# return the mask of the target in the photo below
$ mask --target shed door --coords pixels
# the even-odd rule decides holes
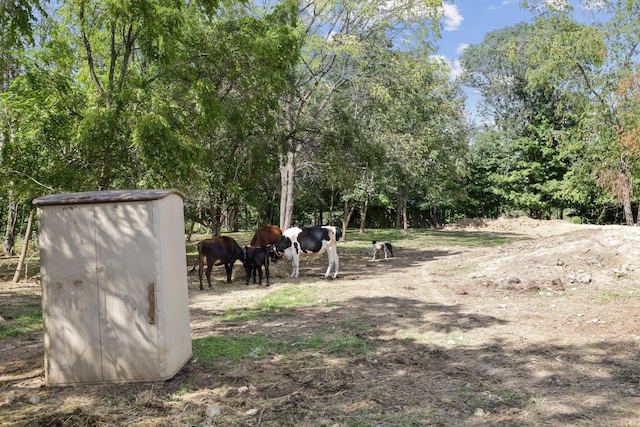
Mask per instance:
[[[98,287],[95,266],[96,255],[95,236],[95,221],[93,209],[70,206],[51,206],[39,211],[40,231],[41,266],[43,281],[43,301],[45,336],[45,352],[47,380],[51,383],[93,382],[102,380],[98,296]]]
[[[154,289],[156,281],[155,270],[152,207],[151,202],[128,202],[123,203],[95,205],[96,221],[96,257],[100,311],[100,333],[102,345],[102,355],[103,377],[104,381],[130,379],[156,378],[158,374],[158,337],[155,315],[153,304],[150,305],[149,292]]]

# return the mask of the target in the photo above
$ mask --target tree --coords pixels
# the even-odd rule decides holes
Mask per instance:
[[[7,93],[21,66],[16,52],[20,52],[34,42],[34,25],[37,19],[35,14],[44,12],[38,0],[22,0],[9,2],[4,1],[0,3],[0,90],[3,95]],[[15,138],[16,118],[5,101],[0,106],[0,172],[6,177],[3,181],[6,185],[8,209],[3,253],[11,256],[14,252],[16,220],[17,220],[18,202],[11,180],[12,171],[6,169],[3,160],[4,147]]]
[[[330,100],[345,83],[359,77],[353,73],[356,64],[368,59],[365,52],[384,35],[408,35],[407,28],[420,38],[413,47],[429,50],[431,37],[437,35],[439,13],[436,7],[441,5],[441,0],[426,0],[401,4],[377,0],[369,2],[325,0],[300,1],[298,19],[304,29],[304,44],[301,60],[294,72],[289,75],[290,90],[282,97],[278,123],[280,152],[281,199],[280,204],[280,226],[286,228],[290,226],[293,218],[296,174],[312,159],[312,155],[322,143],[321,130],[318,126],[318,119],[322,117]]]
[[[209,216],[206,224],[214,235],[220,234],[223,220],[242,205],[265,198],[265,188],[272,184],[268,178],[277,174],[275,155],[272,145],[275,122],[274,114],[280,94],[287,88],[287,76],[292,65],[299,57],[300,40],[296,24],[296,2],[286,1],[269,10],[248,9],[240,5],[220,10],[215,22],[205,21],[193,22],[187,43],[189,51],[199,52],[200,58],[181,67],[175,80],[171,76],[165,81],[178,93],[187,94],[181,108],[189,114],[181,114],[185,135],[197,145],[196,155],[192,164],[196,180],[188,186],[195,198],[201,197],[198,203],[208,206]]]
[[[389,176],[393,177],[393,186],[397,191],[397,226],[407,230],[411,224],[408,210],[411,203],[416,209],[415,214],[421,216],[420,223],[435,226],[442,225],[441,209],[462,197],[460,172],[467,152],[467,128],[464,117],[463,98],[458,85],[450,80],[448,66],[436,60],[424,61],[418,56],[398,52],[392,59],[385,64],[388,96],[384,100],[371,122],[379,125],[379,137],[387,148]]]
[[[578,24],[571,16],[574,9],[570,1],[562,8],[543,8],[538,1],[528,1],[523,4],[543,14],[536,21],[537,32],[531,43],[538,52],[537,71],[528,76],[529,85],[534,86],[544,80],[551,79],[564,83],[567,90],[576,89],[576,83],[589,94],[591,114],[581,124],[588,128],[592,136],[589,142],[590,152],[599,155],[592,158],[595,169],[595,179],[604,188],[619,196],[623,206],[625,219],[628,225],[634,224],[632,204],[633,200],[633,173],[636,160],[634,152],[624,141],[631,130],[625,127],[632,123],[625,123],[625,112],[634,102],[632,91],[618,90],[638,72],[639,64],[635,61],[640,43],[640,33],[636,30],[640,24],[640,1],[616,0],[602,2],[592,0],[585,3],[594,13],[592,25]],[[611,175],[611,169],[616,171],[615,177]]]
[[[578,93],[565,90],[566,80],[549,77],[530,84],[538,70],[538,46],[531,48],[531,40],[537,38],[540,29],[529,24],[521,23],[514,27],[495,31],[487,35],[481,44],[466,49],[461,60],[464,68],[462,79],[469,86],[478,89],[483,97],[483,111],[493,124],[483,139],[487,143],[486,135],[497,139],[493,144],[483,144],[484,149],[491,147],[496,150],[493,155],[501,158],[501,162],[492,162],[492,170],[486,170],[494,192],[512,208],[528,210],[530,217],[540,218],[552,208],[562,208],[567,203],[562,194],[564,190],[562,183],[570,165],[568,154],[564,148],[576,135],[585,103],[584,97]]]
[[[11,103],[27,120],[23,120],[18,132],[20,136],[9,149],[14,169],[28,175],[32,170],[23,158],[26,152],[32,154],[29,162],[45,166],[40,180],[52,191],[79,191],[83,190],[137,187],[148,166],[134,137],[145,124],[140,105],[150,87],[175,59],[179,49],[182,6],[177,2],[136,0],[127,2],[94,2],[86,0],[73,0],[65,3],[42,23],[40,42],[29,54],[29,64],[12,89]],[[171,159],[164,151],[170,144],[154,147],[158,158]],[[181,147],[171,144],[172,155],[178,153]],[[169,170],[177,170],[170,164],[165,164]]]
[[[333,202],[342,201],[342,227],[346,230],[352,216],[356,209],[360,210],[360,227],[363,232],[368,203],[378,192],[384,179],[383,164],[385,160],[385,152],[384,147],[371,128],[373,112],[378,107],[372,87],[377,85],[374,68],[381,69],[377,64],[389,50],[387,42],[382,40],[367,52],[368,59],[354,65],[353,78],[341,86],[328,101],[324,114],[318,117],[316,125],[320,131],[321,142],[309,157],[304,168],[300,167],[302,188],[326,188],[332,202],[328,209],[333,209]],[[324,203],[318,209],[326,208],[330,203]],[[334,74],[330,72],[326,79],[331,80]],[[305,195],[305,190],[298,190],[298,194]],[[360,69],[362,66],[369,70]]]
[[[508,158],[507,145],[504,140],[504,133],[497,130],[488,129],[483,131],[478,131],[473,140],[469,152],[468,166],[464,175],[466,193],[468,197],[462,212],[467,216],[473,218],[497,218],[508,203],[500,192],[495,179],[497,172],[503,169],[504,159]]]
[[[178,2],[163,0],[99,1],[76,0],[63,3],[43,29],[42,43],[29,53],[30,64],[13,86],[9,98],[15,117],[23,117],[16,139],[5,149],[7,164],[20,173],[22,186],[34,184],[32,170],[41,172],[38,179],[49,191],[75,191],[117,188],[162,187],[194,188],[193,194],[204,187],[211,218],[218,218],[224,208],[241,203],[240,196],[248,185],[257,187],[263,172],[258,166],[273,164],[265,158],[274,123],[273,112],[287,81],[284,77],[299,53],[295,2],[285,1],[266,11],[258,11],[240,3],[227,3],[219,10],[217,1]],[[220,220],[207,225],[219,231]]]
[[[411,198],[433,201],[420,208],[427,210],[442,203],[447,197],[458,198],[461,193],[449,191],[458,174],[457,168],[462,162],[467,143],[462,104],[462,97],[458,86],[450,80],[448,70],[442,62],[426,59],[416,52],[401,52],[393,49],[390,41],[381,38],[376,44],[372,43],[366,59],[354,65],[353,78],[343,84],[330,100],[321,119],[323,126],[322,146],[314,152],[315,164],[323,166],[315,176],[307,172],[310,168],[302,169],[301,180],[306,188],[313,177],[313,194],[318,194],[318,184],[339,193],[344,204],[343,227],[348,225],[352,214],[358,211],[360,229],[364,230],[369,206],[380,205],[406,215],[398,226],[408,228],[409,222],[406,206]],[[328,174],[324,182],[320,179]]]

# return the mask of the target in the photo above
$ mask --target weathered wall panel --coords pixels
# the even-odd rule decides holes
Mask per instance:
[[[72,206],[56,206],[39,214],[41,229],[41,277],[51,277],[43,291],[43,311],[45,335],[45,354],[55,354],[56,358],[46,358],[45,375],[53,382],[73,382],[81,378],[90,381],[96,381],[102,378],[100,358],[101,352],[99,338],[98,303],[98,289],[95,265],[96,254],[95,247],[92,243],[94,226],[94,211],[90,209],[78,209]]]
[[[177,268],[185,263],[180,264],[179,260],[186,260],[186,250],[184,245],[175,245],[169,244],[177,239],[184,241],[184,228],[174,227],[172,223],[184,224],[183,203],[181,198],[176,195],[170,195],[160,203],[153,203],[159,213],[154,215],[154,234],[156,238],[156,261],[158,269],[156,292],[158,320],[160,364],[164,363],[161,370],[165,376],[174,376],[175,366],[184,364],[185,354],[191,355],[191,338],[190,333],[183,333],[190,330],[188,307],[187,276],[187,268]]]
[[[96,205],[97,237],[97,249],[98,279],[100,292],[101,314],[100,323],[102,347],[103,381],[140,378],[152,378],[156,373],[158,363],[157,342],[157,326],[149,323],[148,304],[148,284],[155,282],[155,267],[152,256],[154,249],[153,231],[149,226],[152,220],[152,211],[150,202],[128,202],[126,203]]]

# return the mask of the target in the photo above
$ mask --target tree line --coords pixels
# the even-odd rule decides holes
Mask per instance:
[[[550,1],[532,0],[521,2],[536,16],[532,23],[524,23],[489,33],[481,43],[467,49],[462,56],[463,75],[461,81],[482,93],[484,115],[491,119],[491,124],[478,131],[470,150],[472,186],[467,187],[479,213],[497,213],[507,207],[519,208],[535,218],[568,214],[587,222],[636,224],[640,219],[637,214],[638,197],[634,193],[638,174],[640,99],[638,64],[638,47],[640,43],[640,1]],[[584,18],[578,22],[576,14]]]
[[[590,1],[593,18],[588,24],[575,21],[571,2],[524,1],[533,21],[490,33],[480,44],[468,47],[462,58],[463,75],[452,80],[450,65],[434,56],[442,27],[442,1],[394,2],[379,0],[291,0],[252,2],[205,0],[68,0],[60,2],[25,0],[0,4],[0,124],[0,216],[5,232],[5,252],[11,253],[16,231],[25,229],[33,198],[49,193],[138,188],[176,188],[186,193],[185,216],[213,234],[272,223],[285,228],[293,224],[330,223],[343,226],[432,227],[467,216],[493,217],[522,212],[537,218],[571,215],[588,222],[633,222],[638,203],[633,193],[637,171],[638,99],[637,54],[639,5],[634,1]],[[463,86],[474,88],[482,95],[485,124],[470,123],[465,112]]]

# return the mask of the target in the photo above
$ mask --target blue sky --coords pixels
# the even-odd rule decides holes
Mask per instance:
[[[442,57],[451,65],[453,78],[460,72],[459,58],[467,45],[481,43],[487,33],[507,27],[514,26],[522,22],[534,23],[534,16],[531,11],[520,9],[521,0],[454,0],[455,4],[443,2],[444,13],[442,38],[438,42],[438,55]],[[602,2],[594,0],[590,2],[574,0],[542,0],[539,7],[564,9],[568,3],[575,6],[574,17],[580,21],[589,21],[589,9],[597,15]],[[471,89],[466,91],[467,97],[467,109],[470,115],[469,119],[476,122],[480,119],[476,115],[476,106],[480,99]]]
[[[469,44],[477,44],[482,42],[486,34],[492,31],[515,25],[524,21],[532,21],[531,13],[519,8],[520,0],[456,0],[454,4],[445,4],[444,30],[441,39],[438,44],[440,46],[439,54],[443,56],[450,62],[455,62],[461,54],[464,47]]]
[[[482,42],[486,34],[492,31],[516,25],[521,22],[531,22],[534,16],[528,11],[522,10],[519,6],[520,0],[456,0],[454,4],[444,4],[444,26],[442,37],[438,42],[438,54],[451,64],[453,76],[459,74],[460,68],[458,60],[466,46],[470,44],[477,44]],[[471,90],[467,90],[467,110],[471,115],[470,119],[475,122],[479,119],[475,117],[476,105],[479,99]]]

